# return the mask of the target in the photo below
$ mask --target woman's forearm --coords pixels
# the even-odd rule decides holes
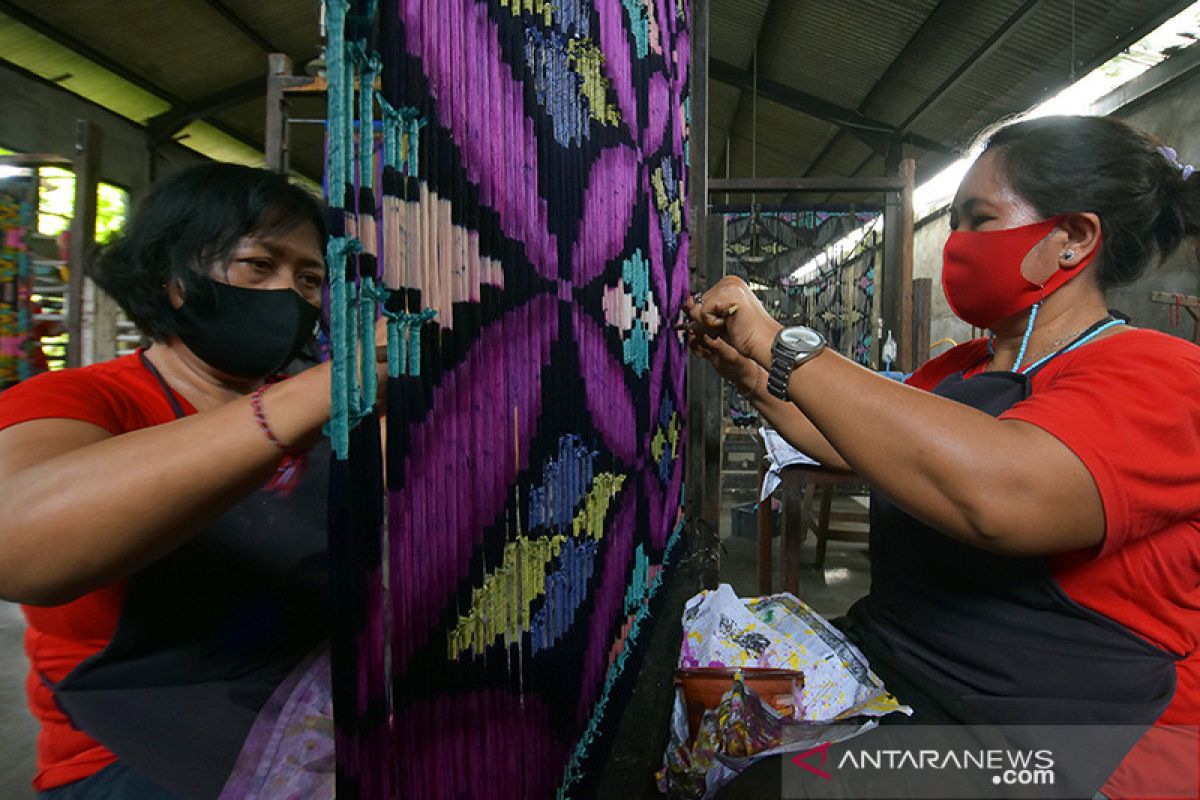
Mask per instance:
[[[1104,533],[1103,508],[1089,472],[1067,447],[1049,434],[1026,423],[999,420],[969,406],[891,381],[867,370],[829,350],[793,371],[788,395],[848,465],[910,513],[947,534],[984,548],[1011,553],[1047,553],[1090,546],[1101,542]],[[754,353],[760,364],[770,358],[769,350]]]
[[[759,366],[760,374],[747,398],[765,421],[791,445],[827,467],[839,470],[850,470],[847,463],[825,437],[794,403],[776,398],[766,390],[766,371]]]
[[[47,419],[18,425],[0,434],[0,566],[0,597],[44,605],[64,602],[136,571],[175,548],[269,479],[283,453],[260,430],[247,397],[184,419],[96,441],[95,426]],[[276,437],[285,444],[303,446],[315,442],[329,414],[329,367],[319,366],[270,388],[262,395],[263,411]]]

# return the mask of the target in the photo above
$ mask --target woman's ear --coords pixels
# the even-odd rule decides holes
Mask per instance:
[[[1058,227],[1066,235],[1058,259],[1059,269],[1072,269],[1084,261],[1101,245],[1101,223],[1097,214],[1089,212],[1076,212],[1063,215]]]
[[[168,277],[164,285],[164,289],[167,295],[168,300],[172,308],[178,309],[183,305],[184,294],[181,282],[176,277]]]

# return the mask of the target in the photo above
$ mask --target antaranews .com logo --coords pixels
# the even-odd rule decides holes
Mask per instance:
[[[991,774],[991,784],[999,786],[1049,786],[1055,783],[1055,760],[1052,752],[1047,749],[1030,750],[1016,749],[923,749],[915,750],[896,748],[855,749],[851,746],[841,752],[830,768],[839,772],[872,770],[881,772],[914,771],[966,771]],[[829,761],[830,744],[826,743],[799,753],[791,758],[793,764],[824,780],[832,780],[834,776],[823,768]]]
[[[908,798],[974,800],[1020,797],[1053,800],[1093,796],[1115,778],[1117,795],[1192,800],[1200,796],[1200,728],[1190,726],[1072,726],[969,726],[886,724],[852,738],[792,753],[782,759],[782,796],[788,799],[820,797],[867,798],[874,800],[904,800]]]

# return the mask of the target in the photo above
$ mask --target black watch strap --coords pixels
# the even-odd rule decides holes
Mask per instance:
[[[787,390],[790,377],[794,368],[789,358],[780,358],[777,354],[773,359],[771,370],[768,375],[767,386],[768,392],[776,398],[784,400],[788,399]]]

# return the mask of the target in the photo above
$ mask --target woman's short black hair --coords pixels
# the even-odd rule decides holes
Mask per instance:
[[[137,208],[122,236],[102,250],[88,272],[98,285],[112,296],[144,334],[158,342],[171,336],[177,329],[165,286],[173,279],[186,296],[202,296],[212,288],[204,279],[212,265],[226,262],[239,240],[250,233],[268,236],[281,235],[308,221],[317,229],[323,250],[327,236],[322,205],[312,194],[290,183],[285,176],[263,169],[227,163],[206,163],[180,172],[156,184]]]
[[[1182,170],[1159,150],[1159,142],[1125,122],[1109,117],[1083,116],[1050,116],[1008,124],[986,136],[985,151],[998,152],[1001,168],[1010,186],[1044,217],[1073,212],[1097,213],[1102,225],[1102,240],[1096,261],[1099,284],[1103,288],[1133,282],[1151,265],[1171,254],[1186,238],[1200,234],[1200,174],[1184,178]]]

